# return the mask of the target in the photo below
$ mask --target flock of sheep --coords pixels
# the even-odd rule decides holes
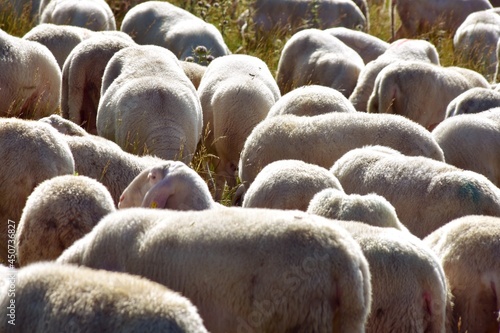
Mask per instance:
[[[238,9],[242,35],[253,32],[258,40],[292,32],[283,47],[275,74],[256,56],[232,53],[218,28],[168,1],[138,1],[126,14],[119,29],[109,4],[102,0],[10,0],[1,5],[17,16],[26,8],[37,24],[22,38],[0,31],[0,332],[217,332],[484,333],[500,331],[500,88],[497,83],[500,46],[500,1],[474,0],[391,0],[388,5],[375,0],[280,0],[232,1],[232,10]],[[442,67],[436,46],[418,37],[436,28],[453,36],[454,50],[461,57],[481,66],[482,72],[462,67]],[[369,7],[397,12],[401,25],[390,43],[369,35]],[[229,188],[233,194],[231,208],[219,203]],[[192,163],[205,148],[206,155],[195,172]]]

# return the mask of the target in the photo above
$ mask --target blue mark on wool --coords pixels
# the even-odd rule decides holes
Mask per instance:
[[[474,204],[478,204],[480,200],[481,195],[479,190],[475,185],[475,184],[470,183],[466,183],[461,186],[459,190],[459,194],[460,198],[465,198],[463,199],[471,200]]]

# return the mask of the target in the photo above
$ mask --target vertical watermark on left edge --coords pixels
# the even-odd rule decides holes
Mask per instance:
[[[16,289],[16,270],[15,272],[16,264],[16,259],[15,238],[16,228],[15,221],[11,220],[8,220],[7,237],[7,266],[9,269],[9,273],[7,278],[8,290],[8,295],[9,301],[7,307],[7,322],[11,325],[15,325],[16,313],[15,295]]]

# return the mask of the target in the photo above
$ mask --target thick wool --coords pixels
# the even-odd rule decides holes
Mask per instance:
[[[423,238],[435,230],[458,217],[474,214],[482,214],[496,216],[500,216],[500,189],[485,177],[475,172],[459,169],[449,164],[420,156],[405,156],[391,148],[377,146],[355,149],[350,151],[336,161],[331,170],[341,183],[346,193],[368,194],[374,192],[386,198],[395,208],[400,221],[407,227],[409,231],[418,237]]]
[[[115,211],[115,205],[109,191],[99,182],[85,176],[65,175],[55,177],[47,180],[38,185],[28,198],[19,222],[15,239],[16,252],[19,265],[24,266],[33,262],[54,260],[68,247],[91,230],[99,221],[103,217],[109,213]]]
[[[297,159],[329,169],[337,159],[347,152],[352,149],[375,144],[386,145],[398,150],[407,155],[426,156],[438,160],[444,160],[442,151],[429,132],[419,125],[399,115],[357,113],[332,113],[311,117],[300,117],[292,115],[285,115],[267,118],[256,126],[247,139],[241,154],[239,165],[239,175],[242,182],[248,187],[263,168],[271,162],[283,159]]]
[[[344,229],[323,218],[296,211],[232,208],[213,210],[184,212],[131,208],[108,215],[88,234],[63,253],[57,261],[141,275],[181,293],[190,299],[198,309],[207,329],[214,333],[232,331],[287,332],[291,330],[323,332],[364,332],[371,301],[370,275],[367,263],[358,245]]]
[[[269,164],[262,169],[246,192],[244,198],[242,206],[250,208],[268,208],[288,210],[299,210],[306,211],[310,201],[316,193],[329,188],[343,191],[340,183],[328,170],[317,165],[311,164],[298,160],[280,160]]]
[[[215,183],[215,199],[220,200],[225,183],[232,187],[236,186],[236,172],[240,156],[245,140],[256,125],[266,117],[270,109],[280,97],[279,89],[270,71],[265,63],[256,57],[245,55],[229,55],[214,60],[209,64],[198,89],[198,93],[203,111],[204,131],[207,135],[203,139],[209,152],[216,156],[210,161],[214,166],[216,176]]]
[[[206,56],[214,58],[230,54],[231,53],[218,29],[213,25],[206,22],[196,16],[185,10],[167,2],[159,1],[147,1],[136,5],[129,10],[123,19],[121,27],[121,31],[128,33],[138,44],[147,45],[156,45],[164,47],[173,52],[178,59],[183,60],[190,58],[196,62],[206,65],[208,63]],[[199,47],[204,48],[205,53],[200,53]]]
[[[73,174],[75,170],[75,163],[70,148],[59,133],[46,123],[9,118],[0,118],[0,158],[1,164],[0,185],[0,216],[1,220],[0,229],[0,263],[6,263],[9,246],[12,254],[14,243],[14,238],[9,238],[8,230],[12,230],[12,226],[17,227],[27,199],[37,185],[48,179],[61,175]]]
[[[475,215],[476,216],[465,216],[452,221],[427,236],[424,241],[437,255],[446,275],[449,285],[454,297],[453,318],[453,332],[495,332],[499,330],[498,316],[500,293],[500,267],[497,255],[500,250],[500,240],[498,236],[500,232],[500,218],[496,217]]]
[[[9,297],[9,284],[0,285],[0,304],[2,309],[0,313],[5,320],[1,320],[0,327],[1,332],[27,332],[40,333],[73,332],[77,333],[92,332],[160,332],[205,333],[207,332],[196,309],[189,300],[157,283],[133,275],[45,262],[28,266],[18,270],[15,274],[15,297]],[[15,299],[15,325],[8,324],[10,300]]]
[[[203,118],[201,106],[195,88],[184,72],[179,62],[172,52],[160,46],[148,45],[139,45],[125,48],[115,53],[106,66],[102,81],[101,92],[96,121],[97,131],[99,135],[117,143],[125,151],[141,155],[149,154],[170,160],[181,160],[189,164],[192,159],[201,136]]]

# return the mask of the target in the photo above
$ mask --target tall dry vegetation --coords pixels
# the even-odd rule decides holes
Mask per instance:
[[[249,24],[244,34],[240,34],[240,27],[237,19],[253,0],[239,0],[235,6],[234,0],[221,0],[217,1],[203,0],[198,1],[192,0],[173,0],[169,2],[189,11],[208,22],[213,24],[219,28],[226,42],[233,53],[243,53],[257,56],[267,63],[272,72],[276,69],[281,50],[291,33],[275,34],[266,39],[262,38],[256,40],[251,24]],[[28,7],[20,18],[13,14],[8,0],[0,0],[0,28],[9,33],[16,36],[22,36],[37,23],[29,20]],[[370,9],[370,34],[387,41],[391,35],[390,14],[388,5],[372,5]],[[429,40],[436,45],[441,56],[442,65],[457,65],[475,67],[471,64],[460,63],[453,55],[452,38],[438,31],[421,37]],[[107,0],[114,13],[119,27],[124,16],[129,9],[141,1],[137,0]],[[396,26],[400,23],[396,21]]]

